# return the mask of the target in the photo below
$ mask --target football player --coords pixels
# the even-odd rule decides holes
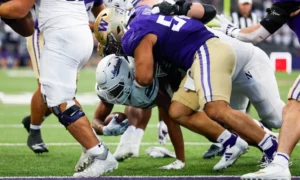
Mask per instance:
[[[221,123],[229,127],[248,140],[257,145],[263,150],[267,158],[271,159],[277,147],[277,142],[273,139],[271,135],[267,134],[247,115],[241,112],[231,109],[229,105],[231,91],[232,77],[236,62],[234,50],[227,44],[218,39],[210,32],[205,27],[199,20],[189,18],[185,16],[173,16],[155,15],[151,13],[151,9],[148,2],[141,1],[139,6],[135,8],[129,20],[128,29],[122,40],[122,46],[125,53],[135,57],[135,80],[132,89],[132,93],[137,94],[141,97],[146,98],[142,93],[144,89],[153,83],[153,62],[157,60],[159,64],[168,63],[176,66],[186,71],[190,69],[190,75],[194,81],[198,98],[184,90],[185,78],[178,91],[174,94],[172,103],[169,110],[169,115],[176,120],[180,124],[189,121],[203,115],[205,113],[195,113],[193,110],[203,109],[208,117]],[[237,150],[229,148],[236,144],[243,146],[239,138],[233,138],[229,133],[220,134],[220,142],[226,143],[222,145],[231,152],[228,159],[232,158],[233,162],[243,151],[243,147]],[[174,15],[188,15],[199,19],[204,15],[199,12],[191,15],[189,11],[202,5],[185,2],[181,4],[177,4],[179,11]],[[224,168],[224,166],[215,167],[216,170]]]
[[[109,151],[104,145],[96,136],[93,131],[87,117],[83,111],[78,101],[74,99],[76,92],[77,73],[90,57],[93,49],[93,37],[88,24],[88,17],[84,1],[39,0],[35,2],[38,9],[39,28],[43,34],[46,41],[45,45],[41,54],[40,63],[40,76],[39,81],[41,84],[41,93],[48,106],[61,123],[70,133],[87,151],[87,153],[92,162],[86,170],[90,173],[75,173],[73,177],[98,177],[107,172],[112,171],[118,167],[118,163]],[[15,18],[17,13],[26,15],[34,4],[33,0],[16,0],[3,3],[0,7],[0,14],[7,12],[5,18]]]
[[[280,132],[279,139],[279,143],[276,156],[270,165],[265,168],[260,170],[257,172],[244,175],[241,179],[291,179],[291,174],[289,168],[289,159],[293,150],[300,138],[300,125],[299,121],[300,97],[300,75],[299,75],[289,92],[288,98],[288,102],[283,111],[283,123]],[[221,26],[219,29],[226,34],[244,41],[256,43],[261,42],[282,27],[283,24],[287,23],[296,34],[300,42],[300,0],[275,0],[275,2],[271,8],[267,9],[268,14],[258,25],[243,29],[238,29],[233,26],[223,17],[221,15],[218,19]]]
[[[38,88],[34,93],[31,100],[31,114],[23,118],[22,122],[24,126],[29,133],[27,141],[28,146],[33,152],[38,153],[48,152],[48,149],[44,143],[42,139],[41,132],[41,126],[42,122],[45,118],[51,114],[51,110],[47,106],[42,100],[41,89],[40,83],[38,83]],[[35,29],[34,34],[27,39],[27,48],[30,55],[31,60],[34,72],[38,81],[40,76],[39,67],[40,57],[44,44],[44,40],[43,36],[38,27],[38,21],[36,18],[35,23]],[[90,11],[96,18],[100,12],[106,7],[101,0],[85,0],[86,11],[89,13]],[[94,22],[89,21],[90,30],[94,31]]]

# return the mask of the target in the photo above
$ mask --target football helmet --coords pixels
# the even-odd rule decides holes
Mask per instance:
[[[119,8],[115,8],[111,7],[112,8],[107,8],[103,9],[96,19],[94,27],[94,33],[96,38],[102,46],[103,50],[102,49],[103,53],[104,56],[110,54],[124,55],[122,51],[121,44],[121,40],[124,34],[124,25],[126,17],[127,11]]]
[[[132,57],[122,56],[116,56],[114,53],[103,58],[99,63],[97,67],[96,74],[96,83],[97,81],[96,90],[97,94],[102,96],[107,102],[114,104],[124,104],[130,95],[131,91],[131,87],[133,83],[134,77],[134,65]]]

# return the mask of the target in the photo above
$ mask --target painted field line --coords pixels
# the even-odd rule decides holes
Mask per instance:
[[[185,179],[192,180],[198,180],[196,179],[205,180],[236,180],[240,179],[240,176],[102,176],[100,179],[103,180],[108,180],[115,179],[113,180],[126,179],[145,180],[149,179],[150,180],[158,180],[162,179],[167,180],[187,180]],[[39,176],[24,176],[20,177],[0,177],[0,179],[8,179],[12,180],[13,179],[17,180],[26,179],[56,179],[60,180],[67,179],[80,179],[78,178],[74,178],[66,176],[47,176],[43,177]],[[300,177],[292,177],[293,180],[300,180]],[[99,179],[100,178],[85,178],[85,180],[95,179]]]
[[[46,143],[47,146],[79,146],[80,144],[76,142],[63,142],[59,143]],[[213,144],[209,142],[185,142],[185,145],[192,146],[207,146]],[[3,146],[27,146],[27,144],[25,143],[0,143],[0,147]],[[157,142],[142,142],[141,144],[142,146],[157,145],[161,145]],[[116,146],[120,143],[118,142],[114,142],[116,143],[104,143],[107,145]],[[166,145],[172,145],[171,143],[167,143]]]
[[[0,128],[24,128],[23,124],[19,123],[21,124],[0,124]],[[65,127],[63,125],[59,124],[44,124],[40,127],[43,129],[44,128],[61,128],[65,129]],[[149,124],[148,123],[147,128],[157,128],[157,124]]]

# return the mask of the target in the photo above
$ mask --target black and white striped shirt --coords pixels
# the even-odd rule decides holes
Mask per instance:
[[[232,22],[235,26],[240,28],[240,29],[248,27],[254,25],[258,24],[261,20],[254,12],[251,12],[250,16],[245,18],[246,17],[243,17],[241,13],[237,12],[233,12],[231,16],[231,20]]]

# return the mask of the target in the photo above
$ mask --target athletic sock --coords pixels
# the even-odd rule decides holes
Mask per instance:
[[[223,153],[227,150],[226,149],[228,146],[231,147],[235,145],[237,140],[238,136],[235,135],[231,133],[227,130],[224,130],[222,134],[218,137],[217,142],[221,143],[223,148],[223,150],[219,153],[221,154],[225,154]]]
[[[272,138],[272,136],[266,133],[263,139],[258,145],[263,151],[266,156],[270,161],[274,159],[273,158],[276,152],[278,144],[277,141]]]
[[[120,141],[120,145],[122,143],[128,142],[129,141],[130,142],[135,134],[136,128],[135,126],[131,125],[130,125],[121,137]]]
[[[139,128],[138,127],[135,131],[134,136],[132,136],[132,141],[131,139],[132,144],[131,146],[133,154],[134,157],[138,157],[139,155],[139,150],[142,139],[144,134],[144,130]]]
[[[101,144],[98,144],[95,146],[91,148],[86,151],[89,157],[94,158],[95,158],[100,155],[104,153],[105,151],[105,150],[104,146],[100,143]]]
[[[30,124],[30,129],[33,130],[40,130],[41,129],[41,125],[34,125]]]
[[[274,158],[274,160],[272,162],[280,165],[285,167],[289,166],[289,155],[288,155],[284,153],[278,152]]]

